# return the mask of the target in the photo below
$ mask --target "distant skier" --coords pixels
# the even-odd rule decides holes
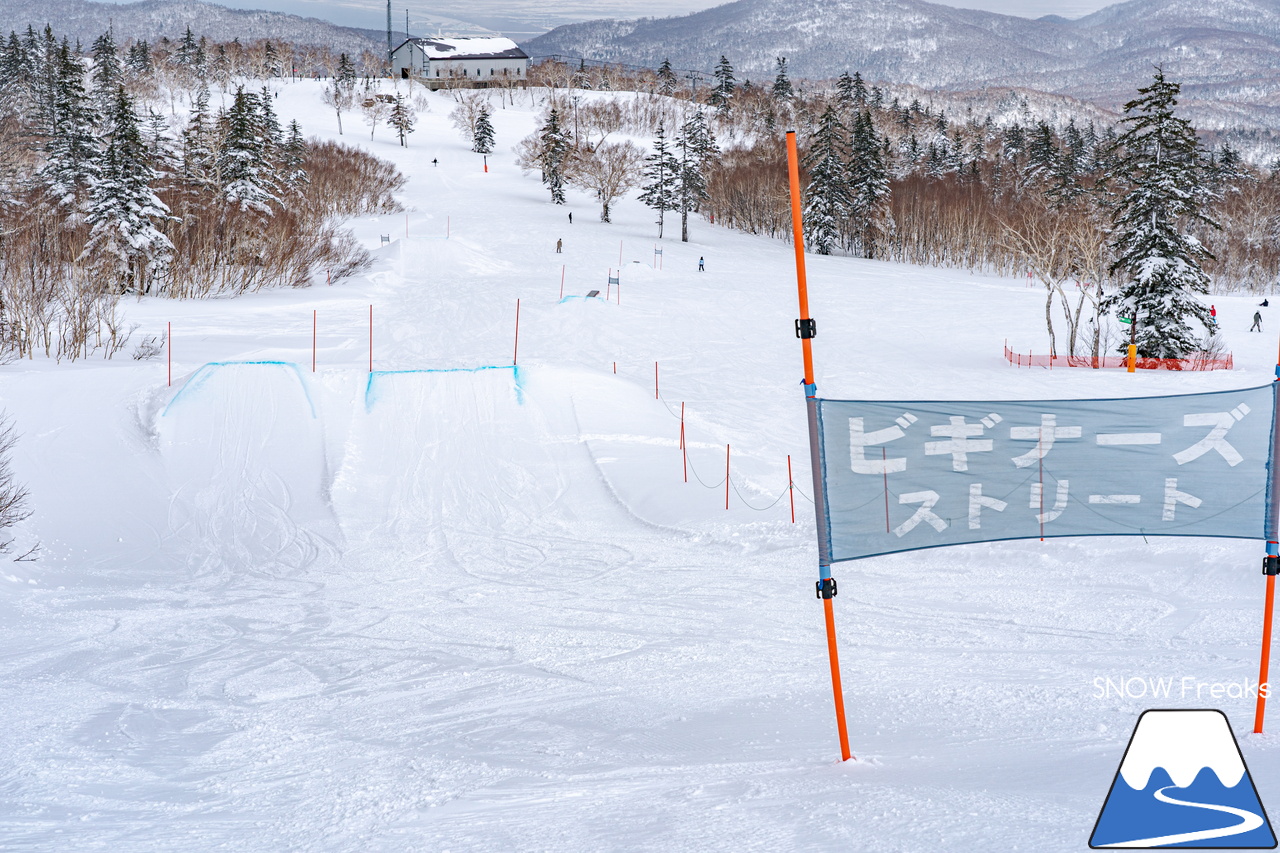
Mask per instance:
[[[434,158],[433,157],[432,163],[433,167],[438,166],[438,159]]]
[[[1215,306],[1211,304],[1211,311],[1210,309],[1211,321],[1212,323],[1216,324],[1217,320],[1216,319],[1217,314]]]
[[[568,220],[570,225],[571,225],[573,221],[572,212],[568,212]]]
[[[562,239],[557,239],[556,246],[556,253],[562,253]]]
[[[1262,316],[1260,312],[1255,311],[1253,319],[1253,324],[1249,330],[1250,332],[1255,331],[1262,332],[1261,324],[1262,322]]]
[[[705,264],[704,257],[700,257],[698,264],[698,271],[705,271]]]

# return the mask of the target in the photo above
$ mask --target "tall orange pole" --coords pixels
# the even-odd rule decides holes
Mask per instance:
[[[810,442],[811,463],[819,553],[819,580],[816,585],[818,597],[823,601],[825,623],[834,701],[842,760],[851,759],[845,714],[832,600],[837,592],[837,585],[831,574],[830,543],[821,466],[821,451],[819,435],[817,393],[812,351],[812,339],[816,333],[816,326],[809,314],[797,145],[795,131],[788,131],[786,135],[791,201],[793,233],[800,317],[796,324],[796,331],[802,342],[805,392]]]
[[[1269,511],[1265,526],[1266,546],[1263,569],[1266,580],[1264,607],[1264,618],[1260,658],[1258,693],[1256,703],[1254,733],[1263,734],[1267,693],[1270,693],[1269,674],[1276,574],[1280,573],[1280,509],[1277,505],[1277,500],[1280,495],[1280,472],[1276,472],[1280,459],[1280,423],[1273,432],[1270,467],[1272,474],[1267,496]],[[1277,356],[1275,391],[1275,405],[1280,411],[1280,352]]]

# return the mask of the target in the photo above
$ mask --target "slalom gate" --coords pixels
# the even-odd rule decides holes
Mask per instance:
[[[1267,684],[1276,575],[1280,572],[1280,362],[1275,382],[1255,388],[1162,397],[1021,401],[863,401],[820,399],[814,378],[812,342],[818,330],[808,308],[796,135],[786,132],[800,317],[794,324],[802,345],[819,563],[815,594],[823,602],[833,691],[842,759],[850,759],[832,604],[839,589],[830,567],[835,563],[912,550],[1002,540],[1097,535],[1186,536],[1258,539],[1264,543],[1265,596],[1258,684]],[[1127,357],[1080,358],[1018,355],[1005,346],[1005,359],[1022,366],[1126,367]],[[1184,359],[1141,359],[1136,366],[1145,369],[1206,370],[1231,368],[1231,358],[1201,356]],[[1267,691],[1257,691],[1254,732],[1262,733]]]

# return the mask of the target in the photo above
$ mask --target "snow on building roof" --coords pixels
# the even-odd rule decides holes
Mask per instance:
[[[422,49],[428,59],[438,60],[487,59],[495,58],[514,59],[528,59],[528,55],[512,40],[504,37],[416,37],[410,40]]]

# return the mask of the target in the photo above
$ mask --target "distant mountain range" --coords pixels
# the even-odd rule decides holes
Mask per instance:
[[[826,78],[857,69],[866,79],[954,90],[1014,87],[1071,95],[1113,110],[1135,97],[1137,88],[1149,82],[1155,64],[1183,85],[1183,109],[1202,128],[1248,127],[1280,128],[1280,3],[1268,0],[1128,0],[1073,21],[1053,16],[1034,20],[939,5],[921,0],[739,0],[691,15],[663,19],[600,20],[562,26],[522,45],[532,56],[558,54],[656,67],[665,58],[678,67],[710,71],[723,53],[734,66],[738,77],[768,82],[773,77],[775,57],[787,56],[792,77]]]
[[[357,53],[366,49],[386,54],[386,32],[341,27],[319,19],[265,11],[232,9],[196,0],[153,0],[124,4],[78,0],[0,0],[0,29],[5,36],[11,31],[23,31],[29,25],[41,30],[47,22],[57,35],[79,40],[86,45],[110,27],[114,28],[118,40],[143,39],[155,42],[164,37],[175,40],[181,37],[187,28],[214,41],[249,40],[268,38],[304,45],[328,46],[337,50]]]

